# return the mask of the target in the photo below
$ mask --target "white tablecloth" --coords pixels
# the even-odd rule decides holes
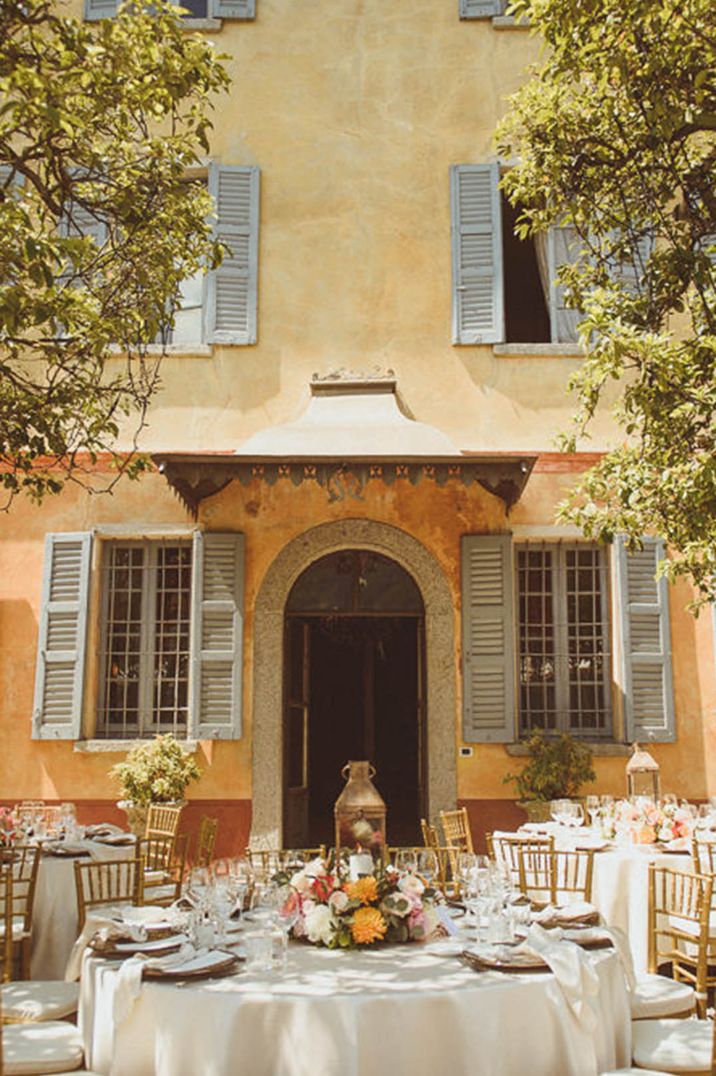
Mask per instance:
[[[288,974],[278,977],[241,972],[233,977],[181,986],[145,982],[128,1018],[114,1032],[111,1013],[118,966],[88,953],[84,962],[79,1022],[85,1045],[87,1067],[109,1076],[317,1076],[583,1076],[629,1064],[631,1053],[629,1006],[621,964],[613,950],[591,953],[600,979],[599,996],[593,1001],[599,1028],[594,1035],[587,1034],[569,1009],[552,974],[503,975],[498,972],[476,973],[453,956],[434,956],[417,944],[358,952],[329,951],[295,943],[290,946]]]
[[[37,877],[32,926],[31,978],[37,980],[56,980],[64,978],[66,964],[78,933],[78,914],[74,867],[75,859],[44,855],[41,860]],[[89,840],[81,842],[94,860],[131,858],[135,854],[133,846],[112,846]]]

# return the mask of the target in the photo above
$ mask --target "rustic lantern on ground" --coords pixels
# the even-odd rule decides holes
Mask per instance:
[[[660,769],[659,765],[649,752],[641,749],[638,743],[634,743],[632,749],[632,754],[626,766],[627,784],[627,793],[629,797],[636,796],[643,796],[651,799],[655,802],[660,798]]]
[[[386,845],[386,805],[371,780],[376,771],[369,761],[351,761],[342,769],[342,775],[347,779],[347,783],[337,800],[334,807],[337,857],[340,861],[342,851],[349,855],[349,870],[352,877],[372,873],[375,861],[383,859]]]

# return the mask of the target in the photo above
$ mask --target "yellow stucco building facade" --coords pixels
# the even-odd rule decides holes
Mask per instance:
[[[201,282],[163,363],[163,381],[140,446],[155,457],[156,471],[103,497],[71,488],[39,507],[18,501],[0,521],[0,798],[77,801],[83,819],[111,817],[117,792],[107,773],[135,739],[168,730],[187,740],[204,774],[190,790],[190,820],[209,813],[221,817],[220,851],[239,850],[248,840],[308,844],[331,838],[330,806],[341,787],[340,766],[351,757],[371,757],[387,802],[390,843],[418,841],[418,821],[458,802],[467,804],[477,833],[521,818],[504,775],[521,764],[512,745],[535,726],[569,730],[595,746],[596,792],[622,794],[629,741],[652,741],[665,789],[699,800],[716,794],[716,649],[713,618],[688,614],[686,585],[667,591],[651,577],[656,546],[632,559],[619,547],[600,550],[554,520],[558,500],[614,433],[606,416],[598,420],[588,454],[556,454],[554,434],[569,423],[567,379],[580,362],[579,347],[559,319],[536,249],[514,251],[492,141],[496,122],[539,48],[535,38],[495,8],[449,0],[359,0],[350,6],[317,0],[236,2],[195,9],[187,32],[206,33],[229,58],[232,89],[218,104],[206,178],[218,195],[220,232],[238,251],[214,280]]]

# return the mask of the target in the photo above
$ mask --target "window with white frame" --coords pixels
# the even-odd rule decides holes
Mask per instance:
[[[140,737],[169,732],[179,737],[187,735],[190,640],[192,549],[191,540],[176,541],[105,542],[102,559],[102,607],[97,736],[113,738]]]
[[[608,575],[605,551],[594,544],[522,544],[516,548],[519,656],[519,694],[518,701],[520,732],[526,735],[538,727],[553,732],[566,731],[591,738],[612,736],[610,693],[610,651],[608,605]]]

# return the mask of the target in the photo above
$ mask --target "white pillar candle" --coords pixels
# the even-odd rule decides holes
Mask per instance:
[[[373,874],[373,861],[372,856],[368,853],[352,853],[349,858],[349,875],[351,882],[356,880],[361,876]]]

